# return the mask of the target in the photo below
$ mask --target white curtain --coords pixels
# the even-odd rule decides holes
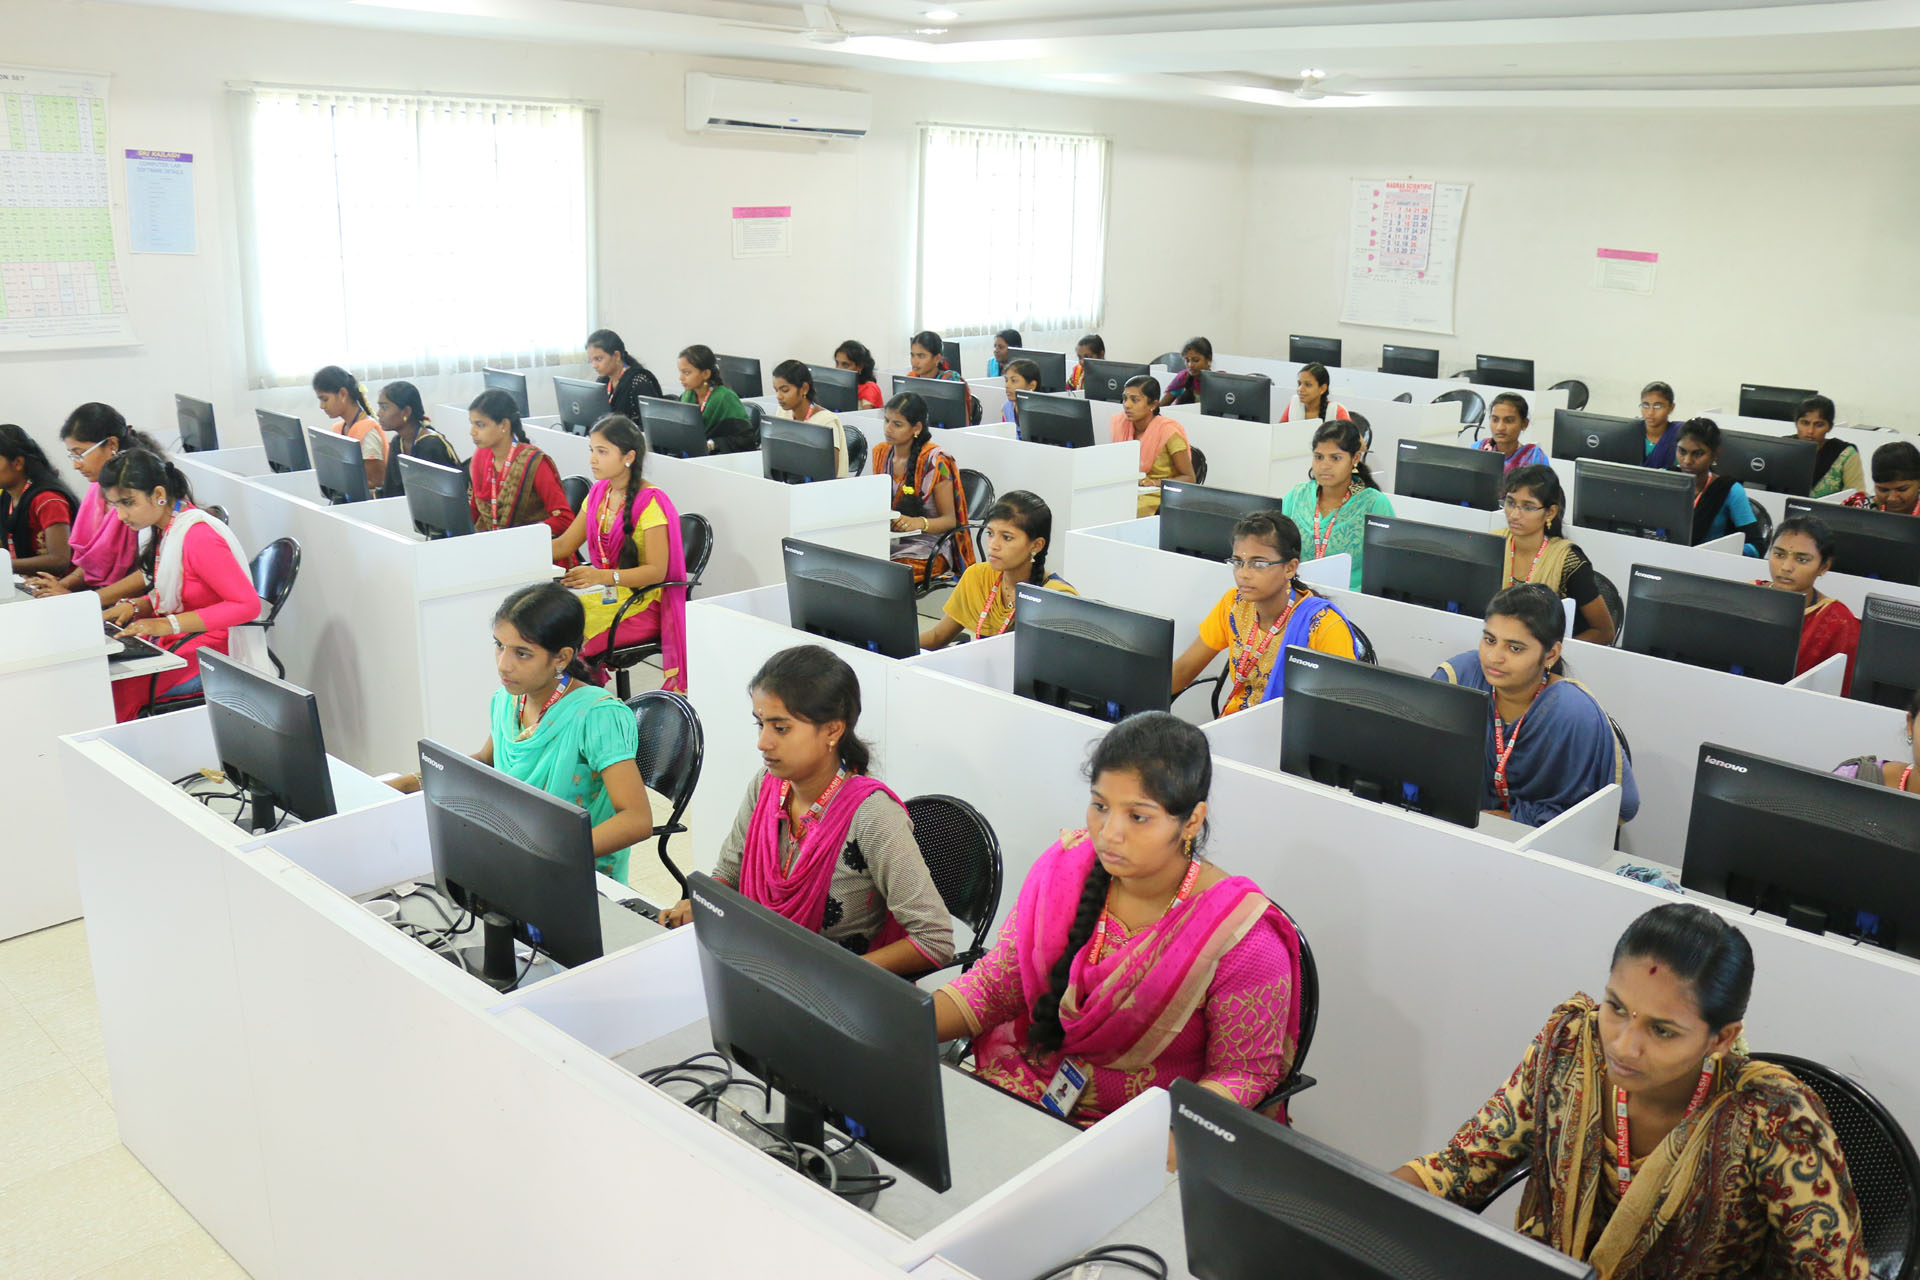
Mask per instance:
[[[1096,327],[1101,316],[1109,144],[1096,137],[928,126],[923,128],[920,239],[920,321],[948,336],[974,336],[1010,327],[1048,331]]]
[[[241,245],[251,384],[259,388],[306,380],[320,365],[341,364],[366,380],[462,372],[491,364],[518,367],[579,360],[591,317],[589,110],[565,105],[442,99],[316,91],[251,89],[239,94]]]

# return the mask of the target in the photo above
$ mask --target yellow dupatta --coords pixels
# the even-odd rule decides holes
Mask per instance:
[[[1543,549],[1536,562],[1530,564],[1523,577],[1515,577],[1513,573],[1513,535],[1510,529],[1503,534],[1506,558],[1503,569],[1503,581],[1509,586],[1525,583],[1537,583],[1548,586],[1559,595],[1564,595],[1563,584],[1568,558],[1574,549],[1571,540],[1563,537],[1550,537],[1545,539]]]

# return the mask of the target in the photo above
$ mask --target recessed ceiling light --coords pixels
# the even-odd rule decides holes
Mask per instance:
[[[1315,68],[1307,68],[1300,71],[1300,78],[1305,79],[1324,79],[1327,73],[1323,69]]]
[[[949,28],[941,27],[922,27],[913,29],[913,34],[924,36],[936,36],[946,34]]]
[[[956,10],[945,8],[938,8],[924,12],[923,16],[927,19],[937,22],[954,20],[960,16]]]

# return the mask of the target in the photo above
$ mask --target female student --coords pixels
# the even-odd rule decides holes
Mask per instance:
[[[589,335],[586,344],[589,361],[597,380],[606,387],[608,412],[639,421],[641,397],[663,398],[664,394],[657,377],[629,353],[621,337],[611,329],[599,329]]]
[[[565,574],[561,584],[577,593],[585,610],[582,659],[592,670],[610,650],[660,639],[664,687],[677,693],[686,691],[685,586],[651,589],[661,582],[685,582],[686,575],[678,512],[664,492],[643,479],[647,443],[640,427],[624,415],[609,414],[596,422],[589,434],[589,468],[595,481],[577,517],[552,543],[555,562],[568,561],[584,546],[588,557]],[[616,636],[608,632],[625,607]],[[627,607],[636,594],[642,599]]]
[[[905,535],[894,540],[891,559],[908,564],[922,583],[949,571],[973,566],[976,556],[971,537],[954,539],[961,565],[951,567],[938,551],[944,535],[968,523],[966,496],[951,454],[933,441],[925,401],[911,392],[893,397],[885,407],[883,439],[872,448],[872,474],[889,476],[892,484],[893,533]]]
[[[139,549],[139,535],[134,528],[114,515],[97,480],[105,465],[124,451],[139,448],[164,458],[164,451],[151,437],[129,426],[119,412],[105,403],[91,402],[74,409],[60,430],[71,464],[89,484],[67,535],[73,568],[62,578],[43,571],[29,581],[35,595],[53,595],[88,589],[98,590],[104,608],[151,585],[134,572]]]
[[[462,465],[451,442],[430,423],[420,393],[410,381],[395,381],[384,384],[377,397],[377,416],[380,429],[391,437],[390,462],[382,497],[404,496],[404,485],[396,458],[408,456],[456,469]]]
[[[1916,721],[1920,721],[1920,692],[1915,692],[1906,709],[1905,741],[1910,759],[1882,759],[1873,753],[1846,761],[1833,771],[1837,774],[1911,793],[1920,794],[1920,749],[1915,740]]]
[[[1695,545],[1736,532],[1746,539],[1745,555],[1761,555],[1760,523],[1740,482],[1713,473],[1722,443],[1722,432],[1710,418],[1693,418],[1681,426],[1676,449],[1676,468],[1695,477],[1691,541]]]
[[[0,423],[0,493],[5,494],[0,506],[0,520],[4,520],[7,548],[12,558],[13,572],[24,578],[43,573],[60,578],[74,568],[69,538],[78,502],[37,443],[19,425]]]
[[[1046,570],[1045,559],[1051,535],[1051,512],[1044,500],[1029,491],[1018,490],[1002,495],[988,511],[984,520],[986,560],[969,567],[960,577],[944,607],[944,616],[919,637],[923,649],[943,649],[964,631],[979,639],[1009,632],[1015,615],[1017,588],[1024,583],[1077,595],[1077,591],[1058,575]]]
[[[877,382],[874,357],[866,345],[853,339],[839,345],[833,354],[836,368],[855,372],[857,376],[857,393],[861,404],[866,408],[881,409],[884,403],[884,396]]]
[[[1325,365],[1318,363],[1311,363],[1302,367],[1296,378],[1296,394],[1283,409],[1280,421],[1345,420],[1350,419],[1350,413],[1344,406],[1332,401],[1330,395],[1330,375]],[[1302,406],[1302,413],[1296,417],[1291,414],[1295,402]]]
[[[1862,491],[1849,495],[1844,505],[1912,515],[1920,515],[1920,449],[1910,442],[1902,440],[1880,446],[1873,455],[1872,468],[1874,491],[1871,496]]]
[[[681,350],[677,361],[679,381],[683,388],[681,401],[699,406],[708,439],[708,451],[715,453],[749,452],[758,448],[757,433],[746,408],[736,393],[725,386],[717,358],[708,346],[697,344]]]
[[[488,738],[472,758],[588,812],[591,823],[596,870],[623,884],[628,882],[630,846],[653,835],[651,807],[635,758],[638,744],[634,715],[617,697],[596,685],[580,657],[585,613],[574,594],[555,581],[517,589],[504,600],[493,618],[493,642],[500,687],[491,695]],[[391,785],[408,794],[421,789],[418,773],[398,777]]]
[[[1487,417],[1488,436],[1476,445],[1481,450],[1498,452],[1504,456],[1503,474],[1509,474],[1520,467],[1549,465],[1549,457],[1538,445],[1521,439],[1529,424],[1528,404],[1520,394],[1508,392],[1497,395],[1489,407]]]
[[[911,376],[947,381],[964,381],[961,375],[950,367],[944,358],[944,341],[937,332],[923,331],[911,337],[909,351]],[[998,376],[999,367],[997,363],[990,365],[990,376]]]
[[[1024,349],[1024,341],[1019,331],[1014,329],[1004,329],[995,334],[992,343],[992,354],[986,367],[985,376],[990,378],[1001,375],[1009,360],[1009,354],[1012,349]],[[939,353],[943,347],[937,340],[934,345],[934,350]]]
[[[1579,547],[1564,536],[1565,493],[1556,474],[1549,465],[1518,468],[1505,476],[1503,508],[1507,524],[1506,585],[1533,583],[1544,585],[1560,597],[1574,600],[1578,615],[1574,639],[1610,646],[1616,633],[1614,620],[1601,594],[1591,565]]]
[[[1639,797],[1632,767],[1607,715],[1584,687],[1564,676],[1561,661],[1565,623],[1564,609],[1558,596],[1540,584],[1523,584],[1500,591],[1488,605],[1479,648],[1443,663],[1433,678],[1487,693],[1489,705],[1483,809],[1528,826],[1540,826],[1613,782],[1621,785],[1620,822],[1630,821],[1638,811]]]
[[[1657,907],[1634,920],[1615,945],[1601,1001],[1579,992],[1556,1008],[1508,1080],[1442,1149],[1396,1169],[1395,1177],[1459,1204],[1483,1205],[1509,1171],[1526,1165],[1531,1171],[1514,1225],[1521,1232],[1618,1280],[1729,1280],[1762,1275],[1800,1280],[1867,1280],[1868,1268],[1860,1215],[1838,1138],[1817,1095],[1787,1068],[1750,1057],[1741,1033],[1755,974],[1751,949],[1741,932],[1706,907],[1676,902]]]
[[[1365,521],[1369,515],[1392,516],[1392,504],[1375,483],[1365,460],[1365,444],[1359,428],[1350,420],[1325,421],[1313,434],[1309,479],[1293,488],[1284,499],[1281,508],[1304,537],[1311,530],[1311,558],[1344,553],[1352,556],[1351,589],[1360,590]]]
[[[1804,399],[1796,411],[1795,433],[1797,438],[1818,443],[1815,470],[1816,478],[1809,495],[1816,499],[1844,492],[1857,492],[1864,489],[1861,458],[1858,449],[1845,441],[1831,438],[1836,411],[1831,399],[1820,394]]]
[[[1646,385],[1641,394],[1639,409],[1645,428],[1645,450],[1643,465],[1656,469],[1671,469],[1675,463],[1675,451],[1678,439],[1678,424],[1671,421],[1675,400],[1674,391],[1668,383],[1656,381]]]
[[[947,965],[953,954],[951,917],[931,878],[903,803],[871,773],[870,749],[856,734],[861,705],[859,681],[845,662],[820,646],[806,645],[780,651],[767,660],[748,686],[764,769],[751,778],[713,874],[749,898],[894,973],[912,977]],[[669,928],[690,920],[690,903],[684,900],[662,915]]]
[[[365,391],[353,376],[342,367],[330,365],[321,368],[313,375],[312,386],[321,409],[333,421],[332,430],[359,443],[369,491],[378,495],[384,487],[389,451],[388,442],[368,404]]]
[[[117,603],[105,611],[105,620],[122,628],[121,634],[141,637],[186,659],[187,666],[152,677],[115,680],[113,690],[117,721],[133,720],[152,699],[200,692],[199,650],[210,648],[253,666],[266,666],[261,632],[240,627],[259,618],[263,604],[252,583],[247,558],[229,528],[192,505],[187,479],[175,465],[146,450],[132,449],[115,457],[102,468],[98,482],[110,507],[123,522],[143,535],[137,568],[153,586],[149,593]]]
[[[1175,697],[1188,687],[1222,650],[1227,650],[1229,683],[1220,713],[1224,716],[1284,695],[1285,667],[1275,663],[1288,646],[1298,645],[1351,660],[1359,655],[1348,620],[1329,602],[1296,577],[1302,554],[1302,540],[1295,522],[1276,511],[1251,513],[1238,521],[1233,530],[1233,552],[1226,562],[1233,572],[1235,587],[1224,594],[1199,627],[1199,636],[1174,663],[1172,685]]]
[[[528,441],[513,397],[504,390],[490,389],[469,404],[470,437],[476,449],[470,461],[471,491],[470,506],[476,532],[544,523],[557,539],[575,520],[553,461]],[[571,558],[554,561],[559,567],[568,568]]]
[[[1161,503],[1160,484],[1167,479],[1195,480],[1196,474],[1184,423],[1158,413],[1159,406],[1166,404],[1157,381],[1149,375],[1137,375],[1124,385],[1121,411],[1110,418],[1110,438],[1115,442],[1139,442],[1140,487],[1144,490],[1137,498],[1137,516],[1143,517],[1156,514]]]
[[[1213,349],[1210,340],[1202,335],[1189,340],[1181,350],[1186,368],[1172,375],[1159,402],[1159,408],[1171,404],[1195,403],[1199,398],[1202,375],[1211,368]]]
[[[1067,390],[1081,390],[1084,383],[1084,364],[1089,359],[1106,359],[1106,350],[1103,338],[1097,334],[1089,334],[1082,337],[1076,345],[1076,363],[1068,378]]]
[[[1297,1049],[1300,1009],[1295,987],[1301,945],[1293,925],[1252,880],[1228,874],[1203,857],[1212,763],[1207,741],[1196,728],[1165,712],[1135,714],[1107,732],[1087,765],[1091,788],[1084,829],[1063,835],[1030,870],[993,951],[933,999],[937,1031],[943,1041],[972,1035],[977,1074],[1082,1126],[1090,1125],[1149,1089],[1187,1078],[1249,1107],[1258,1103],[1285,1077]],[[1068,1063],[1084,1081],[1084,1088],[1049,1089]]]
[[[1776,527],[1768,556],[1770,576],[1765,585],[1802,595],[1806,603],[1796,674],[1802,674],[1838,652],[1847,656],[1841,696],[1848,696],[1855,670],[1861,624],[1844,603],[1818,593],[1816,582],[1831,566],[1837,543],[1827,526],[1815,516],[1801,515],[1785,518]]]
[[[837,415],[813,402],[815,393],[812,374],[805,363],[795,358],[776,365],[772,375],[772,383],[778,406],[776,417],[827,427],[830,431],[836,456],[836,477],[849,475],[848,449],[843,424]]]
[[[1018,423],[1018,394],[1023,391],[1031,392],[1039,390],[1041,375],[1037,364],[1030,360],[1019,359],[1009,362],[1004,371],[1005,400],[1001,420],[1006,423]]]

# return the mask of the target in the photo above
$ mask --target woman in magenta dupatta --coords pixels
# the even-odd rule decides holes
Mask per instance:
[[[978,1075],[1088,1126],[1148,1089],[1188,1078],[1251,1107],[1267,1097],[1286,1075],[1297,1049],[1299,937],[1290,920],[1246,877],[1228,875],[1198,857],[1193,844],[1203,833],[1211,765],[1206,741],[1196,728],[1166,713],[1142,713],[1111,729],[1093,754],[1089,831],[1066,832],[1029,873],[993,952],[935,998],[936,1020],[943,1040],[972,1034]],[[1086,1079],[1083,1091],[1059,1087],[1070,1067]]]

